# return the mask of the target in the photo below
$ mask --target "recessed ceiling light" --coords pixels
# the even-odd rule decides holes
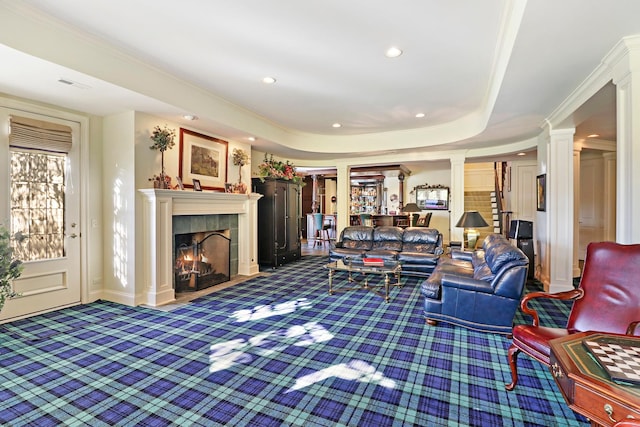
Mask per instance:
[[[190,115],[186,114],[188,115],[183,115],[183,119],[184,117],[186,120],[195,121],[193,120],[198,120],[198,117],[194,115]]]
[[[524,156],[527,154],[524,152],[521,152],[517,153],[517,156]]]
[[[254,140],[255,142],[256,138],[252,136],[247,137],[248,140],[253,142]]]
[[[599,134],[591,134],[586,137],[590,138],[596,138],[600,136]]]
[[[423,113],[418,113],[414,116],[417,118],[421,118],[425,117],[425,114]]]
[[[402,50],[396,47],[391,47],[385,52],[385,56],[389,58],[395,58],[400,56],[403,52]]]
[[[262,79],[263,83],[268,84],[274,84],[276,81],[276,79],[272,77],[267,76]]]
[[[332,126],[334,128],[340,128],[342,125],[339,123],[333,123]]]

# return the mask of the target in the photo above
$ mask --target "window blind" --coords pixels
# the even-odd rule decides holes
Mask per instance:
[[[17,148],[59,153],[67,153],[71,150],[72,144],[72,129],[68,126],[58,124],[45,121],[16,116],[10,116],[10,128],[9,143],[10,147]]]

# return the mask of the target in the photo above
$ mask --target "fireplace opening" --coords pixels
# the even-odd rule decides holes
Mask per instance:
[[[175,234],[175,258],[174,271],[176,292],[192,292],[207,288],[230,280],[230,252],[231,242],[229,229],[219,231]]]

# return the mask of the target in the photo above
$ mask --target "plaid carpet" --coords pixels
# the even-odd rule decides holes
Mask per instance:
[[[520,359],[520,380],[515,392],[506,392],[503,385],[511,380],[505,354],[510,341],[504,336],[480,333],[443,324],[431,328],[424,323],[418,278],[403,278],[404,287],[392,289],[390,304],[365,289],[329,295],[324,257],[305,257],[301,261],[167,311],[102,302],[79,306],[0,326],[0,424],[10,426],[86,425],[91,426],[220,426],[564,426],[587,425],[586,420],[569,410],[547,369],[523,355]],[[557,301],[546,304],[541,320],[548,325],[563,324],[569,307]],[[518,314],[517,322],[526,321]]]

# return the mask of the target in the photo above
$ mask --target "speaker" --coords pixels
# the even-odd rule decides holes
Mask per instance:
[[[517,246],[527,257],[529,261],[528,273],[527,278],[532,280],[535,276],[535,259],[533,241],[532,239],[517,239]]]
[[[512,220],[510,224],[509,235],[508,237],[512,239],[533,239],[533,224],[531,221],[519,220]]]

